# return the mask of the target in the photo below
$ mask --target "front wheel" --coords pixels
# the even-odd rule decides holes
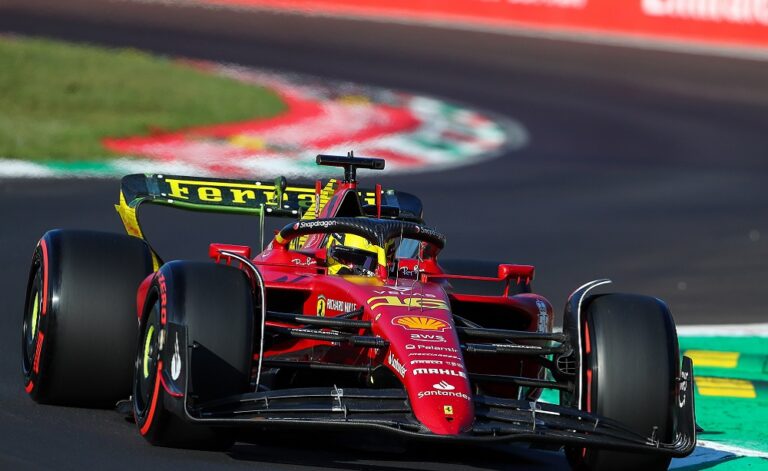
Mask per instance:
[[[244,272],[236,268],[209,263],[175,261],[164,265],[155,277],[149,290],[142,318],[134,372],[133,401],[134,416],[141,435],[154,445],[185,448],[226,449],[232,445],[234,436],[226,429],[208,425],[190,416],[188,405],[247,392],[250,384],[254,332],[253,299],[250,282]]]
[[[673,420],[676,401],[676,378],[680,375],[678,343],[674,321],[666,305],[656,298],[627,294],[605,294],[585,298],[582,319],[582,352],[584,363],[582,378],[582,408],[588,412],[618,421],[640,435],[669,443],[673,441],[674,425]],[[573,468],[578,470],[605,471],[620,469],[650,471],[667,470],[671,459],[665,456],[585,448],[566,448],[566,454]]]

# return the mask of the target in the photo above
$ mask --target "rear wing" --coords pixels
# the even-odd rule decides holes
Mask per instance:
[[[265,216],[315,219],[318,213],[334,195],[337,188],[337,181],[332,179],[318,191],[316,185],[288,184],[283,176],[271,181],[223,179],[154,174],[133,174],[122,177],[119,203],[115,207],[129,235],[145,239],[137,214],[138,208],[143,204],[158,204],[189,210],[252,215],[260,217],[262,228]],[[388,216],[394,219],[421,219],[422,210],[421,201],[413,195],[393,190],[382,190],[383,202],[394,210]],[[376,190],[359,189],[357,191],[364,209],[376,204]]]
[[[134,174],[123,177],[121,181],[120,201],[116,208],[129,235],[144,238],[137,215],[138,207],[145,203],[170,206],[190,210],[224,213],[248,214],[262,217],[266,214],[271,216],[300,218],[310,209],[314,210],[316,191],[314,186],[304,185],[288,185],[282,176],[271,183],[252,180],[238,180],[203,178],[182,176],[146,174]],[[326,193],[333,188],[326,188],[322,193]]]

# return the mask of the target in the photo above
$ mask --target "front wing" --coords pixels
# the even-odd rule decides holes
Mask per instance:
[[[545,403],[477,395],[474,399],[476,419],[471,429],[459,435],[439,435],[432,433],[417,421],[411,412],[406,392],[400,389],[299,388],[246,394],[214,401],[196,406],[187,405],[185,412],[188,420],[218,426],[231,426],[354,427],[383,430],[417,439],[450,442],[528,442],[532,444],[603,448],[683,457],[691,453],[696,446],[696,431],[693,396],[693,375],[691,359],[684,357],[675,413],[676,428],[673,441],[669,443],[662,442],[651,433],[647,436],[634,432],[616,421],[572,408]]]

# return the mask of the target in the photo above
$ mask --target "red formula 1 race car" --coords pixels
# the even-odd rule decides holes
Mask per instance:
[[[576,469],[666,469],[671,458],[691,454],[696,442],[691,359],[680,359],[674,321],[663,301],[632,294],[595,294],[594,289],[610,282],[598,279],[579,288],[567,299],[562,332],[554,332],[551,302],[531,292],[532,266],[495,263],[490,270],[437,259],[446,237],[423,223],[421,201],[411,194],[377,187],[368,191],[357,187],[356,169],[383,169],[384,160],[346,156],[318,156],[317,164],[344,167],[345,179],[312,186],[288,185],[283,177],[272,183],[159,175],[130,175],[123,178],[118,210],[129,235],[63,230],[46,232],[35,250],[29,278],[23,325],[23,368],[26,391],[38,402],[87,406],[110,406],[129,395],[139,432],[152,444],[185,447],[227,447],[248,428],[319,427],[386,431],[411,439],[444,442],[525,442],[549,448],[563,448]],[[144,239],[136,211],[145,202],[197,210],[253,214],[261,217],[262,239],[265,216],[293,218],[259,254],[252,256],[250,247],[211,243],[208,262],[164,261]],[[560,405],[537,401],[543,389],[559,390]],[[478,295],[476,284],[497,290]]]

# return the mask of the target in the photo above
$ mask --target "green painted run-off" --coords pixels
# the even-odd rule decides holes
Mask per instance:
[[[698,436],[699,440],[750,450],[768,455],[768,337],[680,337],[680,351],[684,354],[694,351],[708,359],[713,363],[712,359],[721,359],[723,364],[730,364],[726,359],[731,359],[732,367],[698,366],[694,357],[694,371],[696,379],[695,398],[697,423],[705,430]],[[718,471],[746,469],[768,471],[768,458],[731,456],[721,457],[720,461],[698,462],[694,460],[673,460],[673,469],[690,471],[707,469]],[[545,391],[541,399],[550,402],[558,402],[557,392]],[[740,395],[751,395],[755,397],[733,397]]]
[[[680,337],[681,352],[685,353],[691,350],[702,351],[739,353],[735,368],[696,365],[694,360],[694,370],[697,381],[696,394],[696,407],[697,423],[705,430],[699,435],[699,439],[752,450],[768,454],[768,338],[762,337]],[[713,378],[716,385],[720,379],[733,379],[738,386],[735,390],[750,391],[748,385],[754,388],[754,397],[733,397],[729,394],[734,390],[724,386],[721,395],[703,395],[701,390],[706,383],[713,384],[708,378]],[[760,458],[741,458],[721,463],[712,469],[751,469],[768,470],[768,459]]]

